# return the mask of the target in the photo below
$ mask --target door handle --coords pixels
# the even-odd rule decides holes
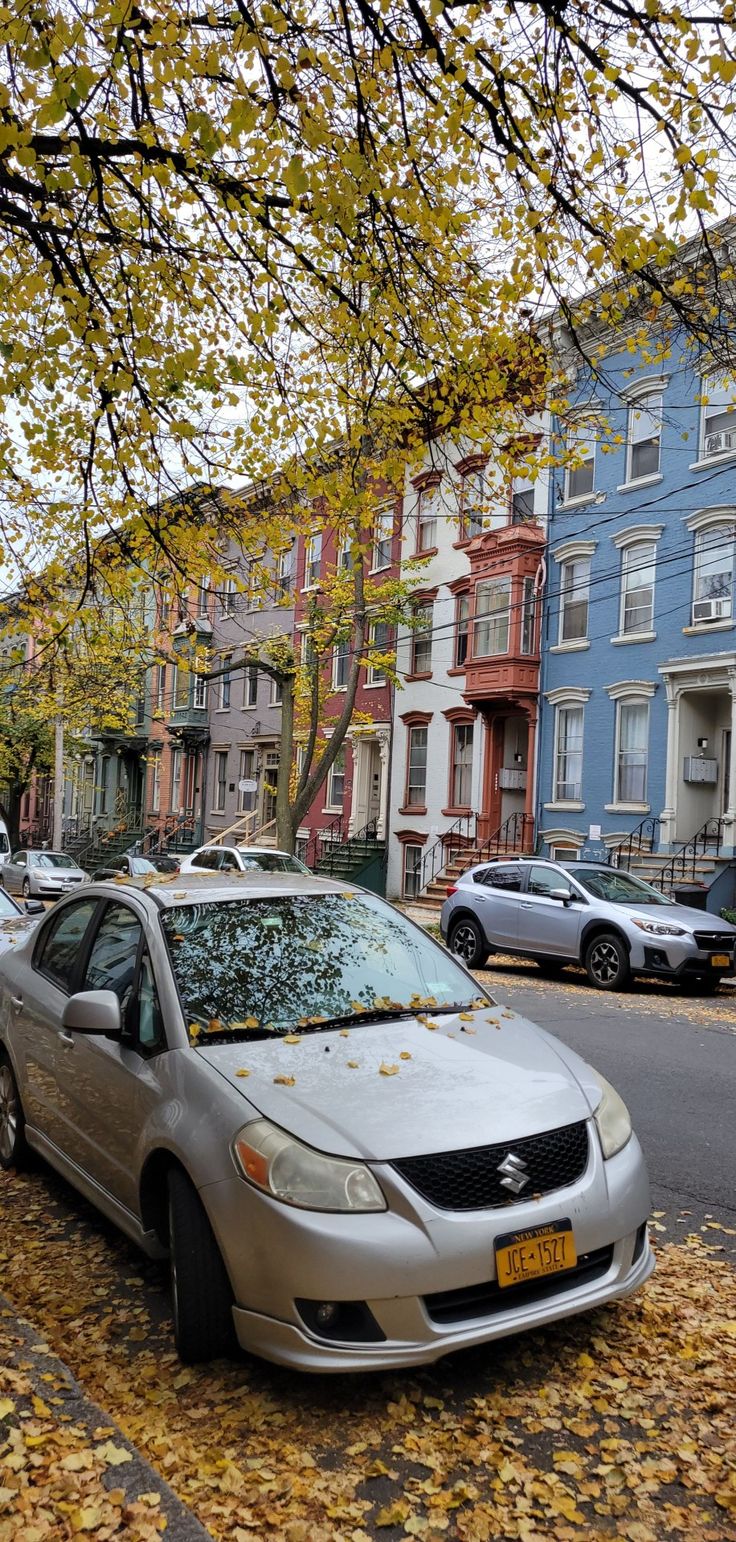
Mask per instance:
[[[22,997],[10,996],[11,1004],[15,1011],[18,1012],[22,1009],[23,1005],[23,1001]]]
[[[532,904],[528,902],[522,902],[521,907],[526,910],[530,908],[530,910],[534,908]]]

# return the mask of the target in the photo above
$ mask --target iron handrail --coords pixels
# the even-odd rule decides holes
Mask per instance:
[[[472,813],[462,815],[452,824],[424,854],[419,869],[419,881],[417,885],[416,894],[420,893],[443,871],[451,857],[452,852],[474,845],[477,831],[477,814]]]
[[[307,866],[314,869],[326,854],[326,851],[319,851],[323,842],[331,848],[341,842],[344,825],[344,815],[341,813],[331,820],[327,826],[320,829],[314,829],[308,838],[303,859]]]
[[[333,875],[336,858],[336,851],[340,852],[342,857],[360,843],[371,840],[377,840],[377,819],[374,817],[358,830],[348,835],[345,840],[337,840],[331,841],[329,850],[320,856],[319,860],[322,865],[321,870]]]
[[[672,888],[677,878],[683,881],[689,877],[692,882],[695,878],[695,868],[698,854],[715,850],[716,856],[720,851],[723,843],[724,821],[722,816],[707,819],[697,832],[674,853],[652,882],[653,886],[664,892],[666,887]]]
[[[530,813],[518,811],[511,815],[478,847],[477,860],[481,861],[492,853],[493,849],[503,847],[504,854],[523,852],[534,836],[534,816]],[[529,830],[529,839],[526,838]]]
[[[628,836],[609,848],[607,856],[608,865],[628,868],[635,852],[640,853],[646,847],[650,852],[653,848],[658,829],[661,824],[660,816],[649,816],[645,817]]]

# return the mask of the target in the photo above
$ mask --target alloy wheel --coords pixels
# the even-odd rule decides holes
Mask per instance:
[[[601,983],[608,984],[615,979],[620,969],[620,960],[618,952],[614,944],[606,941],[594,945],[590,955],[590,967],[593,974]]]
[[[453,934],[452,945],[452,952],[467,964],[474,958],[477,946],[477,941],[474,930],[468,925],[460,924]]]
[[[13,1075],[8,1065],[0,1065],[0,1153],[6,1162],[10,1160],[15,1146],[18,1123],[18,1104]]]

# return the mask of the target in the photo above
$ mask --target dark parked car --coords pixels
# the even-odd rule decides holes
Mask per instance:
[[[142,877],[149,873],[154,873],[158,870],[151,861],[144,857],[127,854],[111,859],[108,864],[98,867],[95,871],[93,877],[95,881],[117,877]]]

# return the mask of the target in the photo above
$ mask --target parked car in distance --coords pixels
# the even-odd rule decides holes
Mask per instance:
[[[590,862],[557,863],[540,859],[501,859],[472,867],[448,889],[439,928],[451,951],[470,968],[482,968],[494,951],[533,959],[546,973],[555,974],[571,963],[582,964],[592,985],[602,990],[622,990],[636,974],[690,983],[703,990],[713,989],[720,979],[733,973],[736,927],[705,912],[682,906],[628,871]]]
[[[57,905],[27,941],[0,956],[0,1164],[18,1165],[30,1146],[153,1256],[170,1255],[175,1344],[187,1362],[218,1355],[234,1343],[280,1363],[316,1372],[409,1366],[620,1299],[641,1286],[653,1269],[646,1224],[650,1201],[644,1161],[624,1103],[608,1082],[561,1042],[495,1002],[450,954],[382,898],[300,873],[204,874],[161,885],[102,883]]]
[[[0,816],[0,867],[8,860],[10,854],[10,845],[8,828],[4,819]]]
[[[88,875],[72,857],[62,852],[31,848],[15,850],[0,869],[0,881],[10,893],[20,893],[25,897],[54,898],[90,881]]]
[[[308,874],[310,870],[294,855],[268,847],[205,845],[181,861],[179,872],[184,873],[203,871],[275,872]]]
[[[164,853],[160,855],[154,855],[150,859],[156,871],[163,873],[177,873],[180,869],[181,861],[183,860],[181,856],[174,853]]]
[[[126,853],[110,859],[108,863],[98,867],[93,874],[93,880],[96,881],[117,876],[124,877],[140,877],[148,873],[156,873],[157,869],[151,860],[143,857]]]
[[[45,914],[46,907],[40,899],[28,899],[22,908],[4,889],[0,888],[0,953],[17,943],[25,934],[29,927],[38,916]]]

